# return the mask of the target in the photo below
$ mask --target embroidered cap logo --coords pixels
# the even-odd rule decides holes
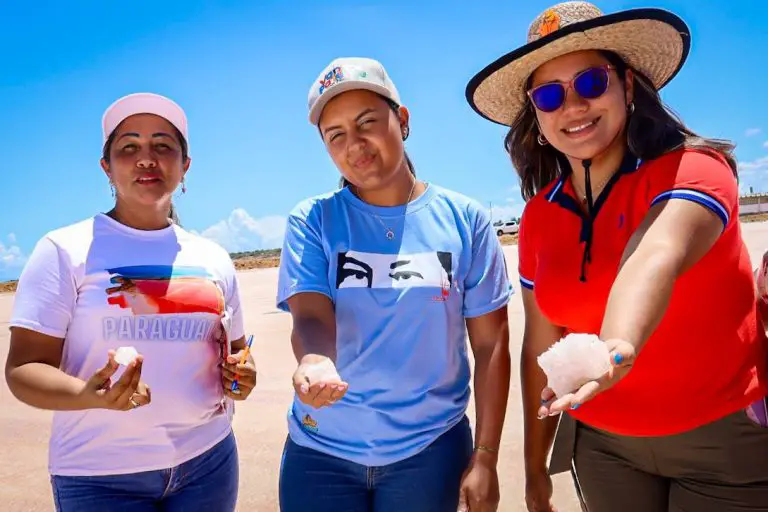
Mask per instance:
[[[343,81],[345,77],[341,68],[337,66],[328,72],[325,76],[320,82],[319,94],[322,95],[325,90],[338,82]]]

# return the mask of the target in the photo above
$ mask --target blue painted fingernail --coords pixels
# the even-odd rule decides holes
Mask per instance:
[[[576,403],[571,406],[572,411],[573,410],[577,409],[580,405],[581,404]]]
[[[620,364],[623,360],[623,358],[622,354],[618,353],[617,352],[614,356],[614,360],[616,364]]]

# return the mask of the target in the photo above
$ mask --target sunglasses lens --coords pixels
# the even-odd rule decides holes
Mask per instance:
[[[582,97],[588,99],[594,99],[599,97],[606,92],[608,85],[608,73],[606,69],[602,68],[594,68],[583,71],[574,81],[574,90]]]
[[[545,112],[553,112],[562,106],[565,96],[565,90],[561,84],[553,83],[542,85],[531,92],[531,99],[538,110]]]

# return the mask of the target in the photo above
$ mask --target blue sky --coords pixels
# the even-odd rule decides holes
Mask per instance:
[[[35,242],[48,231],[111,208],[108,182],[99,167],[101,113],[113,100],[131,92],[150,91],[167,95],[181,104],[189,116],[192,165],[187,181],[187,194],[177,198],[183,225],[216,240],[231,251],[280,246],[284,216],[302,198],[334,189],[338,175],[313,128],[306,120],[306,92],[324,66],[337,56],[369,56],[380,60],[389,71],[411,113],[411,134],[407,146],[421,177],[492,204],[496,215],[516,215],[522,208],[517,179],[502,146],[505,130],[476,116],[464,100],[464,87],[473,74],[490,62],[523,42],[529,24],[551,1],[341,0],[330,2],[231,1],[100,2],[85,0],[74,2],[6,2],[0,20],[0,154],[0,279],[16,277]],[[768,191],[768,101],[766,97],[768,32],[764,29],[765,6],[754,0],[664,0],[628,1],[605,0],[597,3],[604,12],[633,7],[659,6],[676,12],[690,24],[693,39],[692,52],[686,67],[662,95],[691,128],[702,134],[736,141],[743,186]]]

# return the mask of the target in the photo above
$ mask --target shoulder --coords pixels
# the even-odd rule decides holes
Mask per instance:
[[[73,267],[85,262],[94,240],[98,216],[85,219],[48,231],[38,241],[36,247],[38,251],[43,251],[47,257],[52,257],[54,249],[61,260]]]
[[[54,229],[46,233],[41,239],[45,239],[50,240],[53,244],[65,249],[76,247],[80,247],[85,244],[89,244],[94,237],[94,228],[98,217],[91,217],[65,226]]]
[[[298,202],[289,212],[289,217],[299,219],[307,220],[321,210],[339,204],[342,200],[341,196],[343,189],[333,191],[309,197]]]
[[[231,261],[231,257],[228,251],[222,245],[215,241],[195,232],[189,231],[179,226],[175,226],[176,235],[181,244],[181,249],[190,253],[195,252],[201,257],[219,263],[227,263]]]
[[[732,178],[736,178],[726,159],[722,154],[712,150],[693,148],[681,148],[664,154],[656,158],[643,162],[641,168],[645,169],[646,173],[651,177],[666,176],[671,177],[680,176],[688,179],[688,173],[695,173],[701,177],[716,175],[720,175]]]
[[[546,205],[550,204],[552,195],[558,191],[563,185],[565,178],[560,176],[549,183],[540,190],[526,202],[521,215],[521,230],[523,221],[530,224],[540,218],[541,214],[545,212]]]
[[[487,210],[481,205],[479,201],[461,193],[430,182],[429,186],[432,190],[433,197],[432,201],[440,202],[450,206],[452,210],[464,212],[471,217],[487,213]]]

